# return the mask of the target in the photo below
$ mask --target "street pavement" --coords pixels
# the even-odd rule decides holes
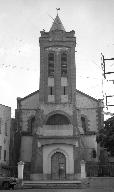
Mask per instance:
[[[12,192],[113,192],[114,190],[114,188],[87,188],[85,189],[20,189],[12,190]],[[11,192],[11,190],[1,190],[1,192],[7,192],[5,191],[9,192],[7,191]]]

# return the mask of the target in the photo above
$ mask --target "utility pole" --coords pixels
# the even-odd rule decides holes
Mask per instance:
[[[107,71],[106,73],[106,61],[113,61],[114,59],[114,58],[104,58],[104,56],[101,52],[101,65],[104,73],[104,77],[106,80],[106,75],[109,74],[114,74],[114,71]]]
[[[111,65],[111,69],[109,71],[110,62],[111,64],[114,60],[114,58],[105,58],[103,54],[101,52],[101,65],[103,72],[103,81],[101,82],[104,82],[104,81],[109,84],[109,82],[112,82],[114,85],[114,78],[113,73],[114,75],[114,70],[112,70],[112,65],[113,67],[114,63]],[[106,107],[114,106],[114,102],[113,100],[114,100],[114,94],[111,93],[110,95],[110,92],[112,89],[113,91],[113,87],[112,86],[111,90],[108,89],[108,92],[104,94],[103,92],[103,96],[105,100],[106,99],[105,101],[106,105]],[[113,101],[113,102],[113,103],[111,103],[110,105],[109,100],[112,101]],[[110,78],[112,74],[113,78],[111,80]],[[108,77],[110,79],[107,79],[107,75]],[[101,83],[103,84],[105,83]]]

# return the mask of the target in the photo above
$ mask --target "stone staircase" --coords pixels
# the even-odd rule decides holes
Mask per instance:
[[[68,189],[75,188],[84,188],[88,187],[89,183],[87,181],[85,182],[84,180],[84,182],[80,180],[75,180],[77,181],[73,180],[72,181],[68,180],[63,180],[59,181],[55,180],[51,181],[53,180],[44,181],[44,180],[42,181],[24,181],[23,180],[22,185],[24,189],[27,188],[31,189],[30,188],[34,189],[32,188],[37,189],[46,189],[57,188],[55,189],[59,188],[63,189],[68,188],[66,189],[70,188]]]

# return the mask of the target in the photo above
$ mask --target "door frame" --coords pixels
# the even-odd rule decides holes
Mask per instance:
[[[53,153],[51,157],[51,178],[54,179],[60,180],[64,180],[66,177],[66,158],[65,154],[59,151],[57,151]],[[63,156],[64,158],[63,157],[63,162],[61,162],[60,157],[61,156],[56,157],[58,158],[58,161],[54,163],[58,163],[56,164],[58,167],[56,171],[58,172],[57,178],[55,178],[57,177],[53,178],[53,167],[52,166],[55,164],[52,163],[53,159],[52,159],[54,156],[54,155],[58,154],[57,153]]]

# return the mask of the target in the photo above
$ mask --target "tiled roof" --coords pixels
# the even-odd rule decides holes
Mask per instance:
[[[58,15],[58,13],[54,21],[50,30],[50,31],[59,30],[65,31],[65,29]]]

